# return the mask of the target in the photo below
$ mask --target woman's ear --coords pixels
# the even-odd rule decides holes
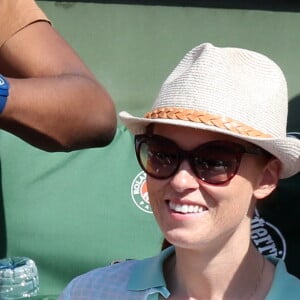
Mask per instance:
[[[281,164],[279,160],[275,158],[273,158],[267,162],[263,169],[260,177],[257,183],[257,186],[254,191],[254,197],[257,199],[262,199],[270,195],[277,186],[279,178],[279,176],[281,168]]]

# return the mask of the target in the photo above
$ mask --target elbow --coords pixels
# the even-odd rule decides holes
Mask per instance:
[[[103,147],[109,145],[113,140],[116,133],[117,127],[117,119],[115,107],[112,101],[108,107],[107,106],[105,111],[100,114],[96,114],[94,117],[94,121],[90,123],[91,131],[91,137],[92,147]]]
[[[115,116],[109,120],[109,121],[106,126],[104,126],[100,127],[97,136],[95,136],[94,140],[94,144],[90,146],[99,147],[104,147],[110,144],[113,140],[115,136],[117,127],[117,121]]]
[[[92,84],[88,89],[80,87],[80,91],[84,94],[75,105],[72,106],[72,110],[67,113],[64,112],[60,114],[61,120],[57,119],[57,121],[52,123],[54,127],[50,130],[46,130],[51,137],[52,142],[47,143],[43,150],[51,152],[68,152],[88,148],[104,147],[108,145],[113,141],[117,127],[117,119],[115,105],[109,94],[99,85]],[[58,125],[63,123],[63,125]]]
[[[59,151],[68,152],[88,148],[104,147],[109,145],[113,140],[115,136],[117,128],[117,120],[115,111],[113,106],[113,109],[106,112],[106,114],[99,118],[98,114],[93,119],[90,115],[89,121],[85,120],[79,123],[76,129],[71,131],[64,132],[60,137],[56,137],[57,143],[52,144],[54,147],[49,151]]]

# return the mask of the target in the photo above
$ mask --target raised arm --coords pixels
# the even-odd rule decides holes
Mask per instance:
[[[8,131],[35,146],[48,151],[68,151],[88,147],[105,146],[112,140],[116,127],[116,117],[114,104],[108,93],[95,78],[91,72],[81,59],[55,29],[47,21],[37,21],[21,29],[4,43],[0,49],[0,73],[6,77],[10,84],[9,94],[6,105],[0,116],[0,128]]]

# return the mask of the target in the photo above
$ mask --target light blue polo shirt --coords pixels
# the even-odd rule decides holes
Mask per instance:
[[[165,282],[163,274],[163,264],[166,258],[174,253],[174,247],[169,247],[163,251],[157,256],[141,260],[130,260],[112,265],[107,267],[96,269],[76,278],[68,285],[59,298],[59,300],[153,300],[157,300],[160,293],[165,299],[170,295]],[[271,288],[265,300],[280,300],[284,299],[291,300],[300,300],[300,280],[288,273],[283,260],[270,259],[276,266],[274,280]]]

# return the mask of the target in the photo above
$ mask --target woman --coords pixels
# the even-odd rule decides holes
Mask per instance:
[[[60,299],[237,299],[300,299],[300,280],[287,273],[283,260],[263,257],[251,243],[250,235],[251,219],[257,202],[266,197],[275,189],[279,178],[286,178],[300,171],[300,141],[286,136],[287,100],[286,82],[281,70],[275,63],[263,55],[243,49],[233,48],[219,48],[209,44],[201,44],[188,53],[165,81],[151,111],[142,118],[136,118],[125,112],[120,113],[121,119],[134,134],[137,158],[142,168],[147,174],[147,184],[150,203],[157,222],[170,246],[164,250],[156,257],[138,261],[134,260],[95,270],[73,280],[62,294]]]

